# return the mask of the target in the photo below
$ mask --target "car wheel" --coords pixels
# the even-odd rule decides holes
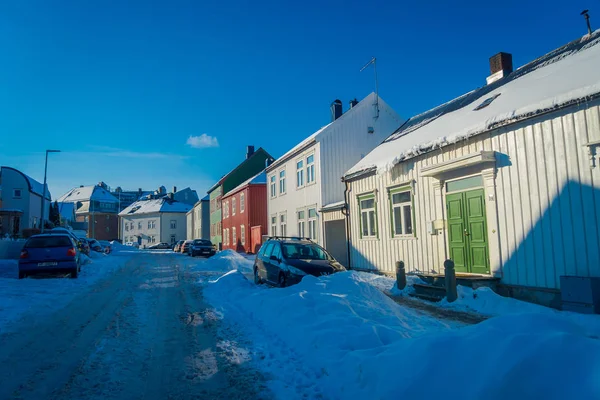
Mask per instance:
[[[19,272],[18,277],[19,279],[23,279],[27,277],[28,276],[24,273],[26,272]]]
[[[257,286],[258,285],[262,284],[262,280],[261,280],[258,272],[258,268],[254,268],[254,282]]]
[[[286,287],[286,279],[284,274],[282,273],[280,273],[278,281],[278,285],[281,289],[282,288]]]
[[[78,278],[78,268],[75,268],[71,273],[71,279],[75,279]]]

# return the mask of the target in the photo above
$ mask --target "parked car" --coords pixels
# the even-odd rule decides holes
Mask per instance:
[[[109,253],[112,251],[112,245],[109,241],[105,240],[99,240],[98,242],[102,245],[104,252],[108,254]]]
[[[174,252],[181,252],[181,247],[185,241],[183,240],[179,240],[175,245],[173,249]]]
[[[259,284],[264,282],[281,287],[288,286],[300,282],[305,275],[321,276],[338,272],[345,271],[344,267],[322,247],[309,240],[294,238],[269,238],[261,247],[256,257],[254,265],[254,277],[255,283]]]
[[[139,243],[137,242],[126,242],[125,245],[126,246],[134,247],[135,248],[139,248]]]
[[[188,254],[189,250],[189,248],[193,240],[186,240],[181,246],[180,251],[181,253]]]
[[[88,241],[83,238],[78,236],[72,231],[68,229],[61,227],[56,227],[47,232],[49,234],[66,234],[72,238],[77,245],[78,250],[82,253],[86,255],[90,255],[90,247]]]
[[[171,245],[167,243],[163,242],[153,245],[148,247],[148,249],[170,249],[171,247]]]
[[[215,255],[216,251],[215,247],[210,240],[200,239],[194,239],[190,245],[188,250],[188,254],[193,257],[198,255],[202,255],[208,257]]]
[[[91,250],[98,252],[104,252],[104,249],[102,245],[95,239],[88,239],[90,238],[86,239],[89,245]]]
[[[18,265],[19,271],[19,280],[34,274],[47,273],[70,273],[71,278],[77,278],[80,268],[79,252],[77,249],[77,244],[69,234],[63,234],[53,233],[51,234],[41,234],[30,237],[26,242],[21,252]]]

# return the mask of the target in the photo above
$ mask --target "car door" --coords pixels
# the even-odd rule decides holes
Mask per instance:
[[[263,245],[257,259],[257,266],[260,278],[268,280],[268,269],[270,260],[269,260],[271,252],[273,248],[274,244],[273,242],[268,242]]]
[[[281,248],[279,243],[275,242],[269,258],[269,263],[267,269],[268,280],[274,283],[278,282],[280,269],[280,265],[282,257]]]

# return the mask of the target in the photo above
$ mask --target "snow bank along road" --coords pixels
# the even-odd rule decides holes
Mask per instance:
[[[191,399],[195,398],[230,399],[269,398],[271,394],[260,384],[263,380],[260,374],[243,362],[244,354],[237,351],[223,334],[228,331],[221,328],[221,315],[209,307],[203,299],[202,286],[196,285],[200,272],[190,273],[188,265],[191,259],[177,254],[140,252],[130,256],[121,268],[90,284],[69,301],[47,314],[36,314],[36,308],[44,307],[37,303],[0,333],[0,399]],[[14,280],[13,285],[21,285],[24,290],[37,280]],[[58,280],[43,280],[48,291],[53,284],[60,286],[64,284]]]

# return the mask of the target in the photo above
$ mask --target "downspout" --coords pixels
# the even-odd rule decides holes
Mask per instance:
[[[348,262],[347,269],[351,269],[351,251],[350,246],[351,232],[350,227],[351,229],[350,217],[349,204],[349,199],[348,197],[349,193],[348,186],[348,182],[342,176],[341,180],[345,185],[344,196],[345,204],[342,212],[345,216],[346,227],[347,237],[347,256]]]

